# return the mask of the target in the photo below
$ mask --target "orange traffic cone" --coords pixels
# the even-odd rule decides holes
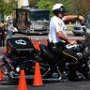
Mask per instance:
[[[33,86],[42,86],[43,84],[41,74],[39,64],[40,63],[36,62],[35,71],[34,77],[34,81]]]
[[[7,50],[7,48],[4,48],[4,54],[6,54]]]
[[[18,90],[27,90],[26,79],[25,78],[25,74],[24,70],[21,70],[20,74],[20,78],[18,88]]]
[[[40,51],[40,50],[39,46],[40,42],[36,41],[35,46],[36,49]]]
[[[3,80],[4,77],[2,72],[0,70],[0,80]]]
[[[48,38],[46,41],[46,45],[48,45]]]

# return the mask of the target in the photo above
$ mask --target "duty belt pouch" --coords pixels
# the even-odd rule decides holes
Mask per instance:
[[[7,50],[10,54],[11,52],[11,55],[18,56],[28,56],[33,53],[34,53],[35,49],[31,41],[32,40],[30,40],[26,37],[16,37],[8,39],[6,44],[7,48]]]
[[[53,49],[54,50],[58,53],[61,53],[65,45],[63,44],[65,43],[60,42],[58,43],[48,43],[48,47],[49,47],[51,51]]]

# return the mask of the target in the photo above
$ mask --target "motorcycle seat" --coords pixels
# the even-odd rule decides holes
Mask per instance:
[[[39,47],[40,47],[41,55],[42,55],[47,58],[51,59],[55,59],[55,57],[53,53],[51,53],[47,46],[43,44],[40,44]]]

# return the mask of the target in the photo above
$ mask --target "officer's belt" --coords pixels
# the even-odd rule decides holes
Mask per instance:
[[[55,46],[63,44],[63,42],[54,43],[52,42],[47,43],[50,45],[55,45]]]

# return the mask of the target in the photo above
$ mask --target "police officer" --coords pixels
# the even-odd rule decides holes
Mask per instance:
[[[65,48],[66,43],[73,44],[77,43],[77,41],[75,40],[70,39],[67,35],[66,32],[67,27],[66,26],[64,22],[65,21],[71,20],[73,19],[77,19],[77,18],[81,20],[82,21],[85,19],[81,16],[75,15],[70,15],[64,16],[65,11],[66,11],[63,5],[64,4],[59,3],[54,5],[52,10],[54,15],[54,16],[51,17],[50,24],[50,29],[48,37],[48,46],[50,50],[54,53],[55,56],[56,54],[56,58],[58,58],[61,60],[55,62],[58,62],[56,63],[61,62],[58,64],[61,64],[60,67],[61,72],[63,73],[64,69],[64,65],[63,61],[64,63],[63,59],[60,59],[63,57],[70,61],[70,62],[74,62],[72,63],[77,64],[79,61],[79,57],[72,51]],[[76,68],[73,64],[71,68],[70,67],[69,79],[77,80],[79,79],[76,74],[75,68]],[[59,59],[57,59],[55,59],[57,60]]]
[[[9,22],[8,20],[7,32],[8,32],[7,36],[9,37],[6,38],[12,38],[13,33],[14,29],[13,22],[11,19]]]
[[[4,26],[4,21],[1,21],[0,24],[0,45],[1,47],[4,46],[5,38],[6,34],[6,30]]]

